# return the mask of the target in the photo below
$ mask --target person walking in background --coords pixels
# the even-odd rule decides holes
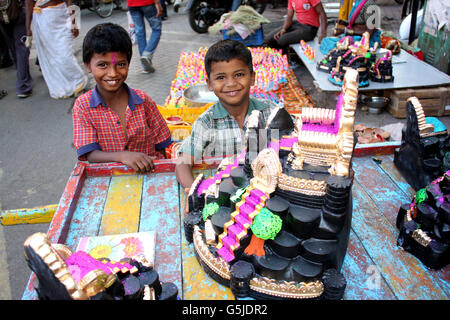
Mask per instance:
[[[160,0],[161,5],[162,9],[163,12],[161,16],[161,20],[166,20],[168,19],[167,8],[166,1],[164,0]]]
[[[161,17],[163,14],[163,10],[160,2],[165,0],[127,0],[128,9],[134,23],[140,56],[140,58],[144,73],[151,73],[155,71],[152,61],[153,56],[161,37],[162,27]],[[144,17],[147,20],[152,30],[151,35],[147,43]]]
[[[26,0],[26,28],[27,36],[32,37],[35,41],[38,57],[40,67],[51,97],[57,99],[75,96],[83,90],[87,84],[87,77],[78,63],[74,54],[73,43],[74,37],[77,37],[79,33],[75,23],[72,23],[72,29],[69,28],[70,22],[70,15],[68,7],[72,5],[71,0],[30,0]]]
[[[2,35],[6,46],[5,50],[10,52],[17,68],[16,89],[17,98],[26,98],[32,95],[32,78],[30,73],[29,58],[30,50],[25,45],[26,34],[25,19],[25,9],[21,0],[2,0],[1,3],[2,7],[8,7],[5,12],[7,13],[7,18],[0,14],[0,32]],[[6,91],[2,90],[1,93],[6,94]]]

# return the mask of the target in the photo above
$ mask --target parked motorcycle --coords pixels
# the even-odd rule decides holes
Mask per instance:
[[[187,7],[189,14],[189,22],[192,29],[198,33],[206,33],[209,27],[215,24],[223,14],[231,10],[233,0],[189,0]],[[262,14],[266,8],[267,0],[242,0],[240,5],[248,5],[253,7],[258,13]]]

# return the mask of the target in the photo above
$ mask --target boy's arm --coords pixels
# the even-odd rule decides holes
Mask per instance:
[[[176,176],[178,181],[184,189],[185,194],[186,196],[184,212],[187,213],[189,212],[188,198],[188,194],[191,186],[194,181],[194,178],[192,172],[192,165],[195,157],[182,153],[177,160],[177,163],[175,169]]]
[[[152,157],[140,152],[123,151],[117,152],[106,152],[99,150],[90,151],[86,156],[87,161],[91,163],[119,162],[130,167],[138,173],[145,173],[154,170],[154,165]]]
[[[147,123],[150,128],[152,128],[156,138],[155,145],[155,151],[161,153],[165,158],[165,149],[172,144],[171,134],[166,121],[159,111],[157,106],[155,102],[146,94],[145,99],[146,103],[145,108],[147,116]]]
[[[155,0],[155,6],[157,10],[157,17],[162,17],[160,16],[164,13],[163,12],[161,4],[160,0]],[[166,0],[161,0],[161,1],[165,1]]]
[[[318,43],[320,44],[323,38],[325,38],[327,35],[327,19],[325,11],[321,2],[319,2],[314,8],[318,15],[319,15],[320,27],[320,33],[318,37]]]
[[[281,35],[285,34],[292,24],[294,14],[294,10],[288,8],[287,13],[287,15],[284,21],[283,27],[282,28],[279,32],[275,34],[274,38],[277,40],[278,40]]]
[[[194,178],[192,172],[192,165],[194,161],[194,157],[183,153],[178,157],[175,169],[176,176],[178,181],[182,186],[185,189],[190,187],[194,181]]]

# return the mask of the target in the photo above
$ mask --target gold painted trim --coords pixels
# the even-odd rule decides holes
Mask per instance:
[[[39,232],[32,235],[25,240],[24,245],[25,247],[29,247],[39,256],[52,272],[57,279],[64,285],[71,298],[75,300],[87,300],[88,298],[84,291],[80,288],[74,279],[67,265],[51,245],[47,235],[41,232]]]
[[[326,192],[326,181],[311,180],[298,178],[286,175],[287,174],[281,174],[279,177],[279,181],[278,186],[280,189],[310,195],[324,196]]]
[[[254,291],[277,297],[289,299],[303,299],[319,297],[324,291],[324,287],[322,281],[302,282],[298,283],[294,282],[280,281],[258,276],[250,280],[250,288]],[[230,271],[228,263],[224,259],[215,257],[209,250],[203,239],[200,229],[197,225],[195,225],[193,235],[194,250],[197,252],[199,259],[207,265],[210,270],[227,280],[230,280]]]

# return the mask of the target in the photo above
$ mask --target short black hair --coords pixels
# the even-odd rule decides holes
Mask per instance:
[[[232,59],[238,59],[244,62],[248,67],[251,73],[253,73],[253,64],[251,51],[247,47],[246,45],[241,42],[235,40],[229,39],[219,41],[214,44],[207,50],[204,61],[205,65],[205,70],[208,77],[210,76],[211,66],[212,62],[230,61]]]
[[[124,28],[119,25],[111,23],[103,23],[95,26],[89,30],[84,39],[82,48],[83,54],[83,63],[89,63],[94,53],[100,54],[104,54],[108,52],[120,52],[126,54],[128,63],[130,63],[132,55],[132,43],[129,34]]]

